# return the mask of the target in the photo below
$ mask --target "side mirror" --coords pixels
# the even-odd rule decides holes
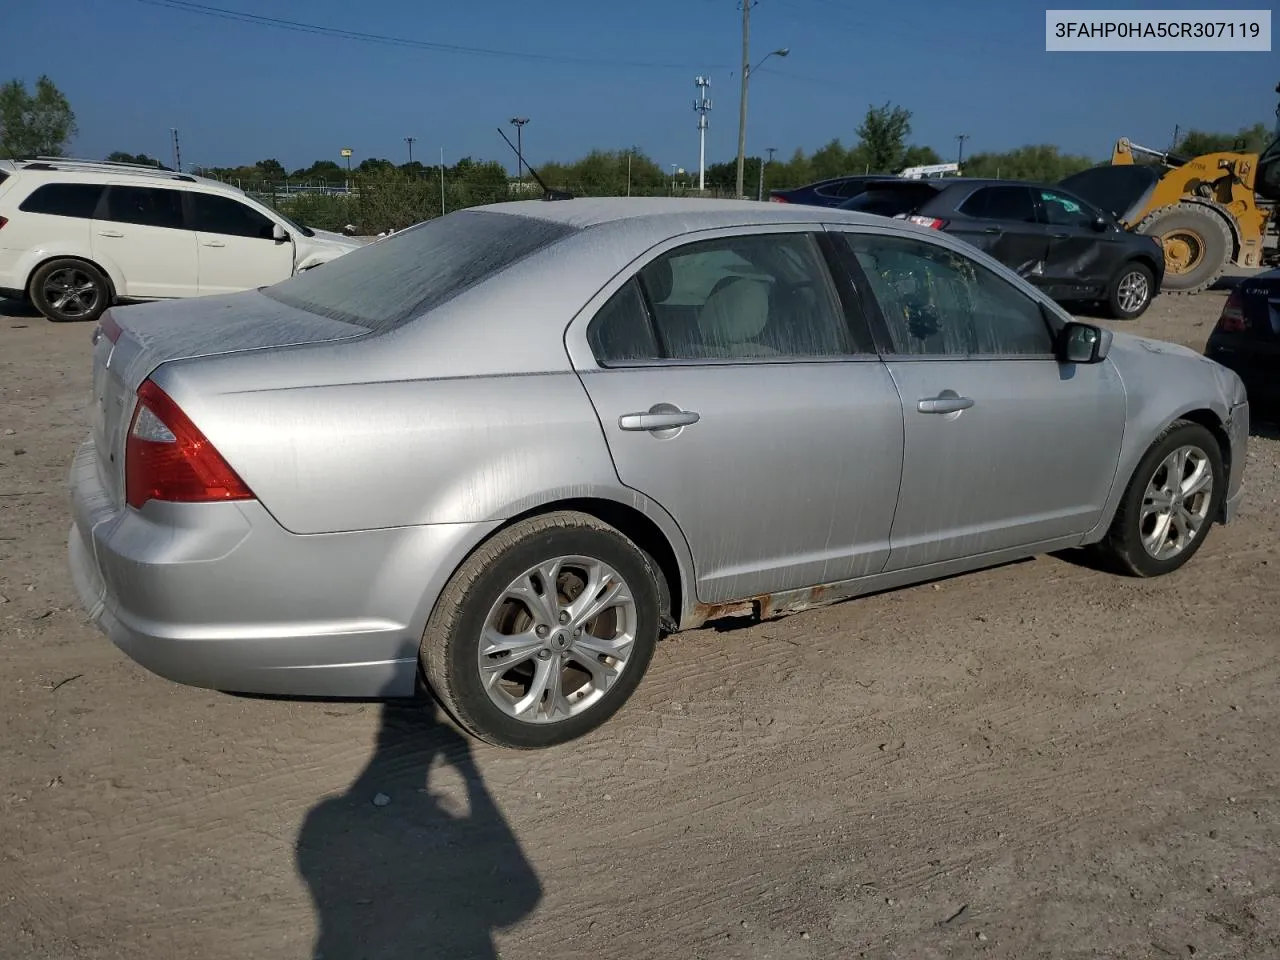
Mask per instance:
[[[279,224],[277,223],[273,225],[272,236],[273,240],[279,243],[284,242],[290,239],[288,232]]]
[[[1108,354],[1113,338],[1111,331],[1089,324],[1072,321],[1066,324],[1058,335],[1058,351],[1060,363],[1089,364],[1102,362]]]
[[[1092,221],[1092,226],[1095,231],[1102,232],[1106,231],[1109,225],[1106,219],[1103,216],[1099,216]]]

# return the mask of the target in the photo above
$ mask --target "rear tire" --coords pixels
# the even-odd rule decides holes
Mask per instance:
[[[1107,305],[1112,317],[1118,320],[1133,320],[1145,313],[1154,298],[1154,272],[1143,264],[1136,261],[1130,261],[1122,266],[1108,287],[1107,296]]]
[[[646,672],[659,636],[661,609],[660,575],[644,552],[618,530],[587,514],[563,511],[525,519],[496,534],[461,565],[440,595],[423,637],[419,658],[428,687],[448,713],[469,733],[492,744],[517,749],[540,749],[576,739],[605,723],[630,697]],[[600,598],[601,605],[589,603],[588,595]]]
[[[87,261],[71,258],[59,258],[45,263],[34,272],[29,285],[29,297],[36,309],[49,320],[56,322],[95,322],[111,304],[112,293],[111,283],[102,271]]]
[[[1121,572],[1138,577],[1153,577],[1173,572],[1191,559],[1202,544],[1219,513],[1226,490],[1226,476],[1219,442],[1205,426],[1189,421],[1175,421],[1156,439],[1136,467],[1106,537],[1097,546],[1097,551]]]
[[[1209,287],[1222,275],[1232,256],[1233,238],[1227,223],[1210,208],[1199,204],[1177,203],[1158,209],[1141,220],[1135,229],[1137,233],[1159,239],[1165,250],[1166,266],[1162,287],[1163,292],[1178,294],[1197,293]],[[1186,264],[1185,272],[1178,272],[1178,264]]]

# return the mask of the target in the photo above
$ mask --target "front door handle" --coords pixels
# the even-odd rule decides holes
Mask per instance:
[[[653,410],[649,411],[624,414],[619,417],[619,429],[626,431],[656,431],[674,429],[692,425],[701,420],[698,412],[678,410]]]
[[[992,235],[1002,233],[1001,228],[992,226],[990,227],[984,228],[983,233]]]
[[[110,238],[121,238],[125,235],[121,232],[112,230],[102,230],[98,232],[100,236]]]
[[[1070,235],[1067,233],[1056,233],[1052,235],[1052,239],[1067,239]]]
[[[225,243],[220,241],[212,240],[210,241],[205,241],[201,244],[206,247],[211,247],[220,248],[225,247]]]
[[[920,413],[931,414],[947,414],[956,413],[970,408],[975,404],[971,398],[956,396],[940,396],[938,397],[922,399],[918,401],[917,408]]]

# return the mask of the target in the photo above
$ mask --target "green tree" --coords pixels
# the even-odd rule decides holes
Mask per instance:
[[[0,87],[0,157],[11,158],[40,156],[62,156],[66,145],[77,131],[75,116],[67,99],[46,75],[37,80],[34,94],[28,92],[23,82],[17,79],[12,80]]]
[[[1025,146],[1001,153],[987,152],[974,154],[965,160],[963,173],[967,176],[978,177],[993,177],[1049,183],[1055,183],[1067,176],[1093,166],[1095,161],[1085,156],[1061,154],[1058,147],[1054,145],[1043,144]]]
[[[288,176],[282,164],[277,159],[266,159],[256,162],[255,166],[259,174],[260,179],[271,181],[282,181]]]
[[[1213,133],[1190,129],[1175,146],[1172,152],[1180,156],[1191,157],[1209,153],[1238,151],[1252,153],[1260,153],[1270,140],[1270,132],[1264,123],[1257,123],[1250,127],[1243,128],[1235,134]]]
[[[135,164],[149,166],[164,170],[172,169],[144,153],[134,154],[118,151],[114,151],[107,156],[106,160],[111,162]]]
[[[909,110],[886,103],[880,107],[870,107],[857,130],[859,141],[851,157],[855,167],[860,167],[872,173],[895,173],[904,167],[903,159],[906,153],[906,139],[911,130]]]

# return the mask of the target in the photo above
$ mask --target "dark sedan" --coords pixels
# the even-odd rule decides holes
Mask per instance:
[[[791,189],[779,189],[770,191],[770,201],[781,203],[792,203],[816,206],[836,207],[848,200],[857,196],[871,186],[886,181],[894,181],[899,179],[891,175],[868,175],[846,176],[824,180]]]
[[[1144,313],[1159,290],[1164,272],[1163,250],[1157,240],[1125,231],[1113,217],[1060,187],[992,179],[950,178],[884,181],[871,185],[856,197],[840,204],[840,208],[904,219],[959,236],[1010,267],[1058,301],[1103,301],[1116,319],[1133,319]]]
[[[1273,415],[1280,409],[1280,268],[1243,280],[1227,299],[1218,322],[1207,343],[1206,355],[1237,373],[1244,382],[1251,402],[1261,406]]]

